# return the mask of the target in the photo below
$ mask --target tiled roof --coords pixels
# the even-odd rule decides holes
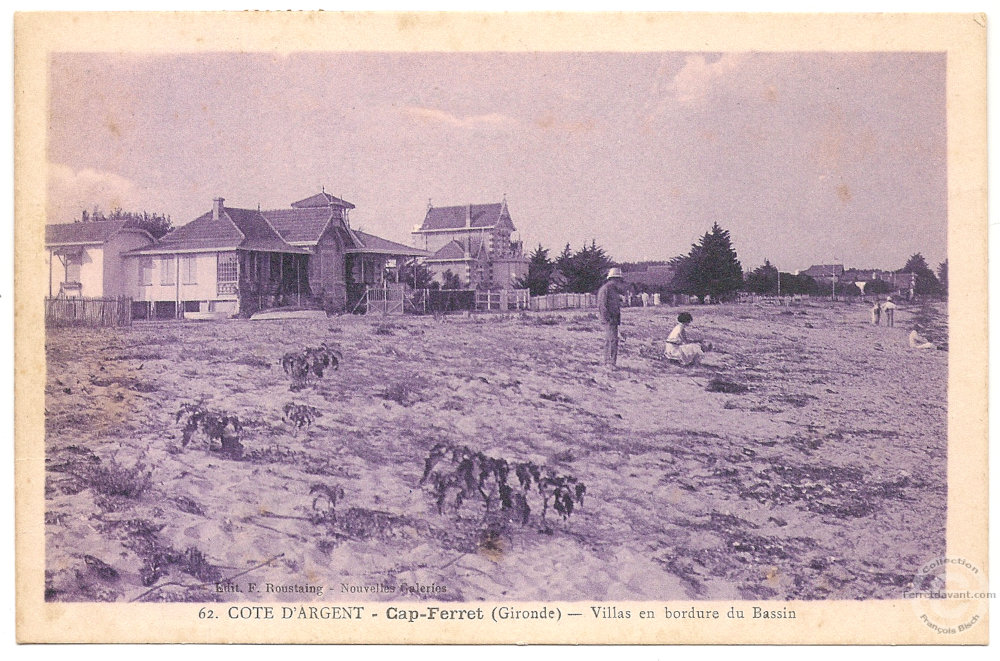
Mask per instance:
[[[315,243],[319,241],[331,218],[332,214],[329,207],[308,207],[300,208],[269,210],[261,212],[284,239],[290,243]]]
[[[843,265],[814,265],[799,274],[807,275],[813,277],[830,277],[832,273],[838,276],[844,274],[844,269]]]
[[[225,212],[245,237],[239,247],[244,249],[277,252],[287,252],[291,247],[259,211],[226,207]]]
[[[95,221],[93,222],[81,222],[54,224],[46,224],[45,241],[46,245],[75,244],[103,244],[113,235],[125,228],[126,221]]]
[[[425,251],[357,230],[352,230],[352,234],[359,240],[362,245],[354,249],[348,249],[347,252],[377,253],[381,254],[413,256],[421,257],[430,254]]]
[[[433,254],[432,259],[451,260],[465,258],[465,250],[463,245],[456,240],[452,240]]]
[[[355,208],[355,205],[327,193],[324,191],[320,193],[298,201],[291,204],[292,208],[310,208],[336,206],[352,209]]]
[[[469,236],[454,240],[448,243],[431,256],[432,259],[439,260],[445,260],[466,259],[466,247],[468,247],[468,255],[470,259],[476,259],[485,248],[486,237],[482,235],[477,236]]]
[[[238,249],[293,253],[309,253],[306,249],[292,246],[284,240],[258,211],[225,207],[224,212],[218,220],[214,220],[212,212],[207,213],[165,235],[153,245],[133,252],[137,253],[203,250],[229,250]]]
[[[467,205],[429,208],[419,231],[446,229],[457,229],[466,227],[466,221],[471,209],[471,227],[484,228],[494,227],[499,221],[504,203],[500,203]]]

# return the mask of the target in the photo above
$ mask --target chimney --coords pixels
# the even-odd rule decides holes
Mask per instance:
[[[469,204],[467,208],[467,212],[466,225],[467,228],[471,227],[472,217],[472,204]]]
[[[224,198],[219,197],[213,199],[213,206],[212,219],[216,221],[220,219],[223,212]]]

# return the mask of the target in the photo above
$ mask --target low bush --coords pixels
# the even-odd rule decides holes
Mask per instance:
[[[308,348],[295,352],[287,352],[281,359],[282,370],[293,380],[290,388],[293,392],[308,387],[311,377],[322,378],[328,368],[337,369],[343,360],[342,352],[323,343],[320,347]]]
[[[135,499],[139,498],[152,487],[152,474],[144,463],[138,462],[131,467],[123,465],[113,458],[105,462],[87,467],[84,477],[86,484],[103,496]]]
[[[314,522],[329,521],[336,521],[336,504],[346,496],[344,490],[339,484],[331,486],[317,482],[310,487],[310,494],[313,498],[312,505]]]
[[[311,426],[315,420],[322,415],[319,409],[311,406],[289,402],[284,405],[283,410],[283,420],[287,423],[292,424],[297,431],[305,427]]]
[[[181,406],[176,415],[176,421],[182,425],[182,446],[186,447],[194,436],[199,432],[205,436],[208,450],[216,450],[237,457],[241,455],[244,446],[238,441],[244,427],[237,416],[210,410],[198,404],[186,403]]]
[[[481,500],[488,514],[499,510],[510,521],[527,524],[532,510],[528,498],[541,501],[541,520],[544,531],[548,531],[546,516],[550,506],[566,521],[576,506],[582,506],[586,487],[574,477],[557,475],[552,469],[529,462],[510,462],[474,451],[467,447],[439,443],[432,448],[425,459],[421,485],[428,484],[436,498],[437,511],[442,514],[446,504],[452,502],[457,512],[466,500]],[[516,485],[512,483],[511,475],[516,479]]]

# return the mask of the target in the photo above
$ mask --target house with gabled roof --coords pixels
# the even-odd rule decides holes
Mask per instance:
[[[518,231],[512,221],[505,196],[501,202],[495,203],[439,207],[429,204],[422,224],[415,227],[412,233],[414,245],[432,254],[425,261],[426,266],[441,281],[446,270],[450,271],[459,277],[463,285],[472,288],[511,288],[515,281],[527,276],[528,260],[524,255],[521,241],[511,238]]]
[[[256,210],[225,206],[223,197],[214,200],[212,210],[166,235],[154,244],[129,253],[135,271],[134,299],[145,305],[148,313],[156,317],[188,316],[192,313],[226,316],[237,314],[248,315],[259,310],[289,305],[322,308],[330,312],[342,312],[349,308],[352,291],[357,299],[367,287],[384,286],[386,263],[427,256],[426,252],[350,228],[348,213],[355,206],[324,191],[282,209]]]
[[[289,244],[310,250],[308,274],[312,295],[329,311],[352,310],[367,288],[381,288],[387,284],[385,277],[387,267],[392,266],[397,274],[415,259],[427,257],[427,252],[351,228],[349,213],[355,205],[323,192],[292,204],[290,209],[268,210],[261,212]]]
[[[286,242],[259,210],[226,207],[223,198],[216,198],[210,211],[168,233],[154,244],[127,253],[135,280],[133,300],[139,303],[135,314],[141,314],[143,303],[149,316],[158,318],[180,316],[190,313],[213,313],[223,316],[301,301],[309,293],[307,272],[309,250]]]
[[[48,296],[107,298],[131,295],[128,281],[120,276],[124,269],[123,255],[129,251],[154,243],[153,237],[144,230],[128,226],[128,221],[105,221],[47,224],[45,232],[46,264],[49,276]]]

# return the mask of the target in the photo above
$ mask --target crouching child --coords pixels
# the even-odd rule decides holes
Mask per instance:
[[[684,366],[696,365],[701,362],[706,351],[710,351],[712,347],[711,342],[695,342],[688,337],[687,327],[693,320],[692,314],[683,311],[677,318],[678,322],[667,338],[665,348],[665,357],[669,360],[677,362]]]

